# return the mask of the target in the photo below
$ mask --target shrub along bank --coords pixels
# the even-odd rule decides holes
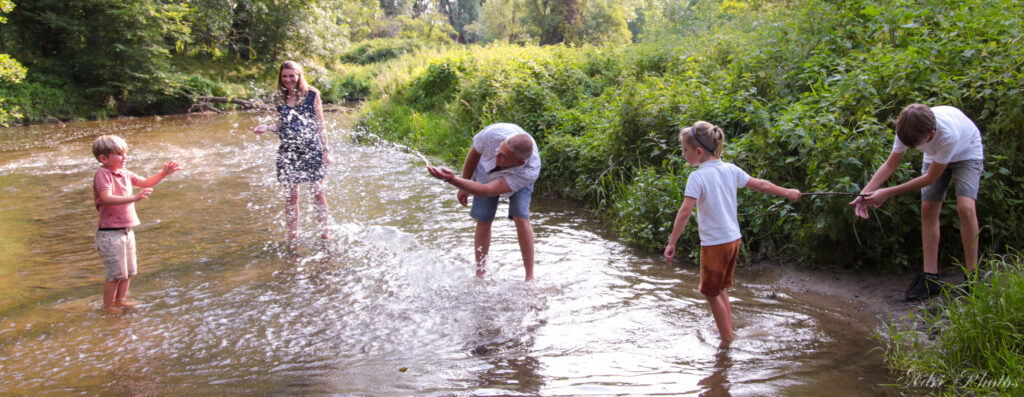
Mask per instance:
[[[986,147],[986,165],[978,210],[983,229],[979,239],[982,252],[1003,252],[1024,242],[1024,201],[1019,132],[1024,118],[1021,33],[1024,4],[1010,0],[935,1],[929,2],[866,0],[839,2],[802,0],[704,15],[684,34],[623,48],[494,46],[420,50],[391,63],[375,77],[373,99],[363,107],[360,125],[368,132],[430,152],[457,168],[464,157],[465,145],[482,126],[499,121],[516,122],[535,135],[544,163],[539,190],[585,201],[612,222],[622,237],[634,245],[655,249],[665,244],[690,168],[682,158],[676,137],[679,128],[703,119],[722,126],[729,137],[724,157],[755,176],[806,191],[859,191],[890,152],[893,138],[892,120],[907,103],[948,104],[961,108],[981,127]],[[878,268],[920,269],[919,197],[913,194],[891,199],[868,220],[857,220],[843,198],[807,197],[794,204],[743,189],[739,214],[748,254],[783,255],[809,262]],[[962,256],[955,209],[949,204],[943,211],[942,255],[947,261]],[[912,150],[892,179],[904,182],[919,174],[921,154]],[[679,244],[694,258],[699,240],[692,226]]]
[[[985,267],[992,270],[982,272],[982,279],[969,294],[959,297],[959,291],[945,295],[946,304],[932,311],[924,309],[913,311],[903,318],[893,320],[888,324],[887,333],[879,337],[885,348],[885,361],[890,368],[900,371],[902,384],[913,387],[944,388],[951,395],[996,395],[1015,396],[1024,395],[1024,315],[1020,308],[1020,302],[1024,302],[1024,257],[1018,252],[989,262]]]

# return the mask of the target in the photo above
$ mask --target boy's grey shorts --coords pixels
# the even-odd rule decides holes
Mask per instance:
[[[533,183],[513,193],[509,200],[509,206],[508,219],[515,217],[526,219],[530,218],[529,206],[533,189]],[[470,213],[471,217],[477,221],[490,222],[494,220],[496,213],[499,200],[499,196],[485,197],[480,197],[474,196]]]
[[[962,160],[964,161],[950,162],[937,181],[921,189],[922,201],[943,201],[945,197],[945,193],[949,184],[951,179],[953,179],[957,197],[965,197],[977,200],[980,186],[980,181],[984,168],[984,164],[983,160]],[[924,163],[922,169],[922,174],[926,174],[932,163]]]
[[[137,274],[135,235],[131,228],[111,230],[97,230],[95,238],[95,244],[106,270],[106,281],[111,282],[128,278]]]

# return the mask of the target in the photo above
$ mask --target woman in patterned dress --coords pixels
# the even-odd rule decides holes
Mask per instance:
[[[311,191],[314,196],[317,217],[321,227],[323,239],[330,237],[327,229],[328,213],[324,184],[327,164],[331,162],[323,118],[322,104],[319,91],[306,82],[301,64],[291,61],[286,61],[280,66],[276,94],[272,97],[278,113],[275,126],[258,125],[253,129],[257,135],[270,130],[275,130],[280,140],[276,164],[277,176],[278,181],[286,185],[289,193],[286,208],[286,218],[289,230],[290,241],[294,244],[298,231],[298,200],[300,183],[310,183]]]

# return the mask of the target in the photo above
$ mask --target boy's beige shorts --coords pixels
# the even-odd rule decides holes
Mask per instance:
[[[106,270],[106,281],[110,282],[124,279],[137,274],[135,235],[131,228],[113,230],[97,230],[95,244]]]

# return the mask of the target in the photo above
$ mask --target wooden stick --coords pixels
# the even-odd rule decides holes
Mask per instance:
[[[847,192],[806,192],[801,195],[808,196],[818,195],[827,196],[866,196],[866,194],[855,193]]]

